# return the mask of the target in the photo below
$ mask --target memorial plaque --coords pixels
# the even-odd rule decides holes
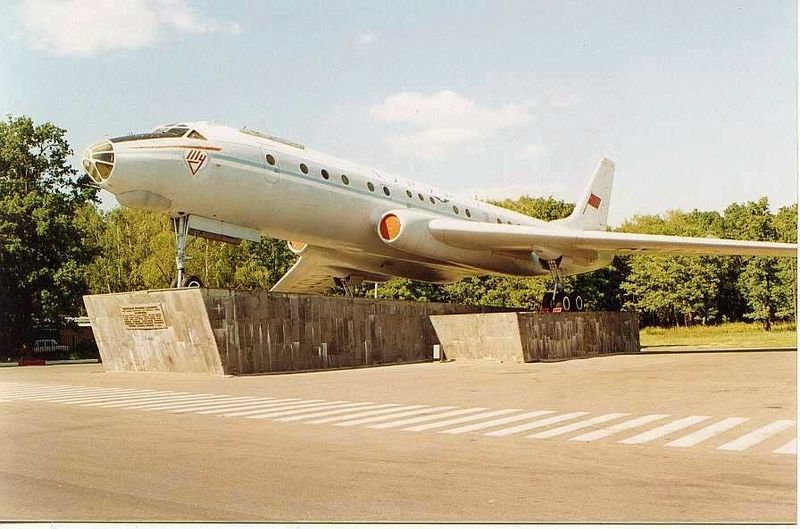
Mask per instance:
[[[165,321],[161,303],[149,303],[145,304],[128,305],[120,307],[123,320],[126,329],[131,330],[145,330],[164,329],[167,327]]]

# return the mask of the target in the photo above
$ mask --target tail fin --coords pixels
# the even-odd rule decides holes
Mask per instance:
[[[584,190],[576,204],[574,211],[569,217],[556,222],[578,229],[601,231],[606,229],[615,165],[611,160],[604,158],[600,162],[594,176],[588,181]]]

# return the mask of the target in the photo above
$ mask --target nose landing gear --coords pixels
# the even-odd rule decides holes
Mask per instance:
[[[185,273],[186,249],[187,239],[189,232],[189,215],[184,215],[172,219],[173,228],[176,238],[176,262],[177,274],[171,285],[172,288],[199,288],[203,286],[201,279],[197,276],[192,275],[188,276]]]
[[[551,274],[554,284],[553,290],[545,293],[542,300],[541,307],[541,312],[560,312],[583,311],[585,307],[583,297],[577,293],[566,293],[564,288],[561,274],[559,266],[561,261],[561,257],[557,260],[551,260],[546,262],[548,268]]]

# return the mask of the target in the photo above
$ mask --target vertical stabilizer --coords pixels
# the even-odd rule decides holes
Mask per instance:
[[[615,165],[611,160],[604,158],[600,162],[594,175],[589,180],[583,192],[577,201],[575,209],[569,217],[554,222],[560,223],[576,229],[602,231],[606,230]]]

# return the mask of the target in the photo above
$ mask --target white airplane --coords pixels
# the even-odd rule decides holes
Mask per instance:
[[[100,188],[110,191],[124,206],[168,213],[172,218],[177,240],[177,286],[200,286],[200,279],[183,273],[187,234],[234,242],[243,239],[257,241],[263,236],[285,239],[299,259],[271,290],[279,292],[320,293],[338,284],[350,293],[350,287],[362,281],[379,282],[398,277],[437,283],[453,282],[468,276],[491,274],[514,276],[552,275],[555,287],[543,300],[543,307],[582,310],[584,303],[579,293],[565,293],[561,277],[593,271],[609,264],[616,253],[655,252],[744,255],[797,256],[796,244],[606,232],[614,168],[613,162],[604,158],[578,199],[572,215],[549,223],[473,199],[457,197],[426,185],[314,151],[302,145],[245,128],[237,129],[206,122],[161,125],[152,132],[106,139],[88,148],[81,163],[90,177]]]

